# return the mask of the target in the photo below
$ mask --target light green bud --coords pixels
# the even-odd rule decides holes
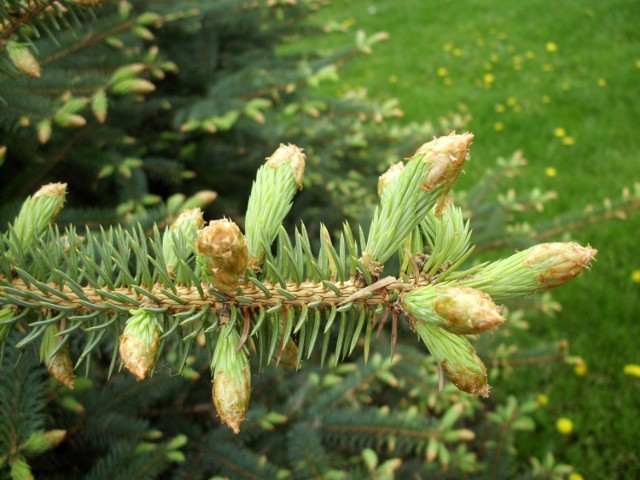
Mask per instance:
[[[459,389],[473,395],[488,397],[490,387],[488,383],[486,367],[467,338],[448,332],[441,328],[418,319],[415,323],[416,331],[436,360],[443,368],[454,385]]]
[[[42,187],[31,197],[27,198],[14,222],[13,228],[13,232],[20,243],[26,244],[41,236],[47,228],[55,219],[65,203],[67,183],[51,183]]]
[[[251,374],[248,359],[243,348],[238,350],[240,338],[238,332],[231,324],[227,324],[222,329],[218,338],[211,366],[214,377],[213,381],[212,396],[213,402],[222,421],[230,427],[235,433],[239,433],[239,427],[246,414],[251,390]]]
[[[199,208],[195,208],[183,211],[164,234],[163,239],[163,257],[169,273],[173,273],[179,264],[179,260],[174,250],[174,239],[176,235],[183,236],[187,245],[193,246],[199,231],[204,225],[203,211]]]
[[[490,263],[472,275],[457,282],[461,285],[478,288],[487,293],[494,299],[498,301],[513,297],[530,295],[565,283],[579,275],[584,269],[588,267],[598,251],[588,245],[584,247],[574,242],[555,242],[539,244],[517,253],[508,258]]]
[[[138,381],[144,379],[151,371],[157,362],[160,331],[161,329],[155,314],[147,312],[143,309],[134,309],[130,311],[131,316],[127,321],[123,333],[120,337],[119,342],[119,349],[120,357],[125,367]]]
[[[496,327],[505,321],[498,307],[486,293],[469,287],[428,285],[414,290],[404,295],[402,302],[402,306],[406,313],[431,324],[439,326],[450,332],[457,334],[478,334]]]

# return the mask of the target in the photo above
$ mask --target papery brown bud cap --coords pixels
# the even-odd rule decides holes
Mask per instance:
[[[506,321],[500,313],[500,309],[486,293],[470,287],[443,287],[439,289],[439,295],[433,300],[433,310],[448,323],[442,327],[453,333],[462,334],[477,334],[495,327]]]
[[[65,183],[51,183],[41,187],[37,192],[35,192],[32,198],[35,199],[43,196],[47,196],[56,199],[65,198],[66,194],[67,184]]]
[[[268,158],[267,163],[268,167],[276,168],[284,164],[290,164],[294,175],[295,180],[299,189],[301,189],[304,176],[306,158],[302,150],[296,146],[291,144],[287,145],[281,144],[279,148]]]
[[[415,155],[424,155],[423,161],[433,164],[422,187],[428,190],[432,190],[443,184],[451,184],[456,180],[464,164],[469,158],[469,148],[474,137],[473,133],[457,134],[453,133],[449,135],[436,138],[430,142],[424,144],[417,150]]]
[[[454,363],[445,359],[441,364],[453,384],[459,389],[470,394],[477,396],[479,395],[485,398],[489,396],[490,387],[488,383],[487,372],[485,365],[475,352],[473,352],[474,364],[472,365],[465,361],[466,365]]]
[[[119,353],[125,368],[139,381],[145,378],[151,372],[155,365],[158,357],[159,334],[155,333],[151,339],[145,339],[137,336],[124,334],[120,336],[119,343]]]
[[[584,269],[589,267],[591,261],[597,253],[597,250],[588,245],[585,247],[573,242],[555,242],[553,243],[545,243],[534,246],[529,249],[529,254],[524,258],[523,263],[527,266],[534,268],[540,273],[536,276],[536,281],[540,286],[539,290],[545,290],[565,283],[579,275]]]
[[[71,359],[68,348],[65,346],[48,359],[47,364],[47,368],[51,376],[56,380],[65,386],[70,389],[74,389],[74,382],[75,378],[72,360]]]
[[[242,371],[241,378],[236,378],[232,375],[228,375],[223,372],[218,372],[213,381],[212,398],[217,411],[222,421],[226,424],[237,434],[240,430],[240,423],[244,420],[246,413],[250,397],[251,385],[251,375],[249,365],[245,365]]]
[[[211,221],[204,229],[198,231],[198,235],[196,239],[196,248],[199,253],[206,258],[208,267],[212,276],[212,282],[217,286],[226,290],[234,289],[238,283],[239,277],[245,274],[249,259],[247,241],[240,229],[235,223],[226,219]]]
[[[199,208],[195,208],[182,211],[170,227],[175,228],[181,225],[187,223],[193,223],[198,229],[202,229],[205,223],[203,215],[203,211]]]
[[[404,170],[404,163],[400,162],[399,163],[393,164],[388,168],[388,170],[379,177],[378,186],[378,195],[382,198],[382,193],[385,187],[385,186],[398,180],[398,179]]]

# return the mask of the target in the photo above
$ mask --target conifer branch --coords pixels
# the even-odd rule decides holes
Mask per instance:
[[[206,226],[200,209],[186,210],[163,232],[155,226],[148,238],[142,225],[87,231],[81,237],[72,227],[62,231],[53,224],[65,201],[66,184],[48,184],[27,200],[6,233],[0,237],[0,330],[5,338],[12,328],[24,333],[18,347],[40,342],[41,360],[48,365],[50,373],[64,385],[73,386],[73,360],[67,347],[70,336],[83,332],[86,337],[84,349],[75,365],[88,361],[104,340],[114,338],[110,371],[114,369],[118,349],[122,365],[140,380],[152,373],[161,350],[180,351],[181,369],[194,339],[210,351],[214,401],[221,419],[237,432],[246,412],[250,393],[250,357],[257,354],[259,364],[282,363],[298,367],[315,350],[320,349],[322,363],[330,351],[336,362],[346,359],[363,336],[366,358],[374,329],[384,328],[384,319],[390,318],[393,353],[401,318],[421,338],[458,388],[474,395],[488,395],[487,370],[466,335],[483,333],[505,322],[495,301],[528,295],[563,284],[579,274],[595,256],[596,250],[571,243],[540,244],[501,260],[462,270],[462,264],[471,252],[469,224],[464,222],[459,208],[445,206],[445,196],[461,170],[472,135],[450,135],[425,144],[399,173],[380,188],[381,201],[366,240],[361,228],[358,242],[346,223],[335,247],[329,231],[321,225],[318,250],[315,254],[304,225],[295,231],[293,243],[281,225],[295,193],[302,183],[305,157],[296,146],[282,147],[263,165],[254,183],[247,214],[247,238],[232,220],[215,220]],[[379,279],[384,264],[395,252],[401,252],[406,261],[397,274]]]

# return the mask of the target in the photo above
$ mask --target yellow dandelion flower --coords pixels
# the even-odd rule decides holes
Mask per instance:
[[[477,39],[476,37],[476,45],[479,47],[483,47],[485,44],[485,42],[483,38],[482,37],[478,37]]]
[[[565,417],[560,417],[556,422],[556,428],[559,433],[563,435],[570,435],[573,431],[574,427],[573,423],[570,419]]]
[[[503,122],[502,122],[499,121],[494,123],[494,130],[498,132],[503,131],[505,128],[505,126]]]
[[[394,84],[398,82],[398,77],[395,75],[390,75],[388,79],[389,83]]]
[[[461,57],[462,55],[462,50],[459,48],[455,48],[452,52],[453,56],[457,57]]]
[[[530,50],[525,53],[526,58],[531,59],[533,59],[535,57],[535,53],[532,51]]]
[[[490,85],[494,82],[495,78],[495,76],[494,75],[490,73],[486,73],[483,77],[483,81],[486,85]]]
[[[542,100],[544,104],[547,104],[551,103],[551,97],[548,95],[543,95]]]
[[[545,72],[550,72],[554,70],[553,65],[549,64],[543,64],[542,69]]]
[[[597,80],[597,84],[601,87],[605,87],[607,84],[607,80],[604,78],[600,78]]]
[[[546,167],[545,170],[545,175],[549,177],[555,177],[557,176],[557,172],[556,168],[552,167]]]
[[[443,47],[442,46],[444,52],[449,52],[454,49],[454,45],[452,42],[448,42],[444,44]]]
[[[448,72],[446,68],[444,67],[439,67],[437,70],[437,75],[441,77],[443,77],[447,76]]]
[[[558,47],[556,43],[552,42],[547,42],[545,46],[546,51],[552,53],[556,52],[558,49]]]
[[[640,269],[637,269],[633,271],[631,275],[631,280],[635,283],[640,283]]]
[[[447,86],[451,86],[453,83],[453,81],[451,77],[446,77],[443,81],[444,85]]]
[[[571,91],[571,85],[568,83],[563,83],[561,87],[563,91],[568,92],[570,89]]]
[[[505,112],[506,109],[504,105],[502,104],[496,104],[495,107],[495,111],[499,113],[501,113]]]
[[[561,138],[566,136],[566,130],[563,128],[559,127],[554,129],[554,136]]]
[[[640,365],[636,364],[628,364],[626,365],[625,365],[623,370],[626,375],[634,376],[636,377],[640,377]]]
[[[517,105],[518,104],[518,100],[515,97],[511,96],[512,97],[508,97],[506,101],[509,106],[513,107]]]
[[[640,59],[639,59],[635,61],[635,67],[639,69],[640,69]]]
[[[562,138],[562,141],[563,145],[567,146],[571,146],[575,145],[575,141],[574,137],[570,136],[565,136],[567,137]]]
[[[574,373],[578,376],[584,376],[587,372],[588,369],[586,363],[583,362],[577,363],[574,368]]]
[[[584,478],[581,474],[577,473],[574,472],[569,475],[568,480],[584,480]]]
[[[497,54],[493,53],[491,53],[489,58],[491,62],[495,63],[497,62],[499,58]]]
[[[549,401],[549,399],[547,395],[543,394],[539,394],[537,397],[537,403],[542,406],[544,406],[548,405]]]

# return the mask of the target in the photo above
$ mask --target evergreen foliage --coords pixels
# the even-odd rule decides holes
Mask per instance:
[[[509,463],[518,431],[532,428],[535,403],[509,400],[490,417],[479,415],[479,403],[448,384],[438,391],[444,368],[456,386],[469,392],[487,394],[487,370],[473,349],[480,344],[491,362],[505,370],[538,352],[508,352],[501,334],[471,344],[464,331],[443,327],[455,317],[410,297],[446,298],[449,285],[490,290],[495,299],[549,288],[544,264],[527,264],[551,248],[568,280],[586,266],[595,252],[585,247],[567,261],[563,244],[548,244],[509,263],[509,281],[498,282],[504,263],[466,265],[473,248],[469,225],[458,206],[445,207],[446,194],[460,171],[470,142],[442,156],[447,161],[459,155],[452,171],[421,147],[398,182],[383,186],[377,214],[366,210],[375,200],[373,185],[382,166],[410,154],[416,138],[428,138],[437,131],[429,124],[395,128],[385,120],[400,114],[393,102],[379,105],[353,93],[333,101],[313,95],[313,85],[336,77],[338,65],[357,53],[364,53],[385,36],[357,34],[356,44],[331,57],[282,53],[276,48],[287,38],[315,31],[300,20],[319,5],[316,1],[106,2],[90,11],[59,1],[77,21],[51,41],[41,38],[50,24],[29,22],[32,30],[7,29],[7,42],[27,42],[40,69],[40,77],[16,76],[16,64],[0,71],[3,178],[10,178],[0,193],[2,222],[13,221],[0,238],[0,338],[4,352],[0,392],[3,434],[0,446],[0,476],[47,478],[199,478],[218,474],[234,478],[387,478],[437,474],[446,479],[485,470],[521,473],[528,469]],[[494,247],[510,232],[509,241],[523,247],[556,231],[557,224],[517,225],[514,214],[550,199],[540,192],[488,202],[486,194],[524,165],[518,155],[497,165],[477,187],[455,201],[480,221],[472,239],[481,248]],[[307,146],[305,188],[290,214],[292,196],[302,186],[290,158],[260,167],[249,201],[238,193],[248,191],[256,169],[281,139]],[[220,196],[209,212],[242,220],[247,205],[244,229],[206,239],[200,210],[216,196]],[[50,186],[18,204],[38,184],[63,178],[69,182],[72,203],[61,212],[63,186]],[[599,210],[600,219],[637,207],[637,192]],[[53,377],[73,390],[45,381],[35,359],[37,351]],[[563,474],[569,468],[541,460],[538,471]],[[304,209],[306,224],[284,229],[285,216],[298,217]],[[433,357],[414,347],[416,331],[429,346]],[[462,127],[465,119],[453,118],[441,128]],[[36,13],[46,1],[19,5]],[[143,381],[116,374],[123,366]],[[354,218],[365,225],[373,218],[372,228],[352,228]],[[552,358],[566,360],[566,349],[557,348]],[[520,312],[501,311],[515,324]],[[468,364],[477,369],[469,385]],[[295,374],[284,366],[305,367]],[[541,309],[554,304],[544,296]],[[74,375],[82,366],[87,379]],[[503,441],[491,443],[496,430]]]
[[[300,151],[288,149],[282,162],[280,149],[261,168],[274,170],[273,177],[259,174],[252,190],[264,203],[249,202],[249,209],[274,210],[257,241],[264,249],[250,248],[255,255],[249,268],[249,246],[241,231],[230,220],[214,221],[205,227],[199,208],[187,211],[161,233],[156,225],[149,239],[142,227],[86,230],[81,238],[72,227],[61,231],[54,223],[66,196],[66,185],[48,184],[27,200],[2,239],[0,263],[3,337],[15,329],[24,334],[15,347],[28,349],[39,343],[40,357],[56,380],[73,389],[75,367],[99,362],[109,378],[119,363],[141,381],[157,368],[186,373],[193,356],[206,359],[213,375],[213,401],[220,419],[237,434],[246,416],[251,421],[249,406],[252,379],[249,356],[262,372],[273,362],[298,367],[313,354],[338,366],[362,343],[364,363],[351,378],[313,398],[315,402],[300,413],[318,429],[316,440],[340,450],[386,447],[397,453],[439,458],[447,468],[452,459],[446,443],[474,437],[465,429],[444,435],[460,411],[444,412],[439,424],[408,411],[388,411],[384,404],[371,408],[358,408],[358,416],[341,406],[344,396],[354,395],[362,381],[371,382],[371,375],[394,384],[394,376],[377,371],[384,360],[379,354],[368,364],[375,328],[379,333],[391,316],[391,356],[397,347],[401,320],[425,342],[433,357],[459,390],[487,397],[489,390],[486,367],[465,335],[484,332],[504,321],[488,293],[497,299],[532,294],[564,283],[579,274],[595,255],[595,250],[570,243],[539,244],[507,259],[459,270],[470,248],[468,225],[454,206],[438,211],[467,157],[471,134],[443,136],[420,148],[398,177],[381,184],[382,204],[373,221],[394,224],[401,213],[404,228],[371,229],[367,240],[361,230],[358,242],[346,222],[336,250],[327,229],[323,229],[316,255],[304,227],[294,233],[295,244],[280,225],[289,207],[289,188],[264,196],[260,192],[281,181],[299,184]],[[187,458],[176,449],[187,441],[172,440],[163,445],[130,442],[145,431],[146,421],[126,418],[128,408],[145,408],[155,397],[147,394],[138,401],[128,397],[135,393],[114,391],[98,403],[95,413],[83,406],[76,409],[88,414],[89,446],[105,445],[107,432],[128,438],[124,444],[108,439],[109,451],[91,467],[89,478],[115,474],[153,477],[174,462]],[[220,459],[213,468],[228,476],[250,478],[273,478],[287,473],[274,461],[260,461],[252,450],[216,442],[205,441],[207,457]],[[396,251],[402,260],[401,272],[381,278],[385,263]],[[457,451],[461,467],[472,461],[461,443]],[[103,425],[99,411],[109,406],[119,413],[109,413]],[[11,457],[12,470],[24,464]],[[318,465],[317,469],[335,469],[335,465]],[[126,400],[127,408],[110,403]]]

